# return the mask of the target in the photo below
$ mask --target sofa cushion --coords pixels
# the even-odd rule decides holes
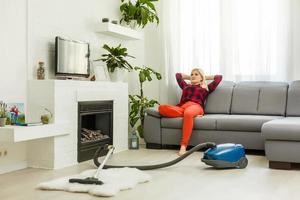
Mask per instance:
[[[280,82],[262,82],[258,81],[256,82],[241,82],[237,84],[234,88],[233,93],[231,110],[231,114],[246,114],[267,115],[278,115],[285,116],[286,100],[287,96],[288,84]]]
[[[267,140],[285,140],[285,141],[289,140],[300,141],[300,117],[287,117],[285,118],[271,121],[264,124],[262,128],[262,133],[263,137]]]
[[[232,97],[232,93],[235,83],[231,81],[221,81],[220,85],[217,88],[217,89],[208,96],[205,106],[205,113],[210,114],[220,113],[221,114],[229,114],[230,112],[231,103]]]
[[[216,130],[216,119],[223,116],[224,115],[219,115],[215,114],[217,115],[205,115],[201,117],[196,117],[194,120],[194,129],[205,130]],[[167,128],[182,129],[183,118],[161,118],[161,124],[162,128]]]
[[[292,81],[289,87],[288,94],[287,110],[286,115],[289,116],[300,116],[300,81],[294,81],[293,83]]]
[[[236,131],[260,132],[261,132],[261,128],[264,123],[275,119],[280,119],[283,117],[279,116],[275,116],[255,115],[226,115],[228,116],[224,116],[217,119],[217,130]]]
[[[231,114],[256,114],[257,112],[257,106],[258,102],[259,90],[258,88],[248,87],[244,87],[239,86],[239,87],[236,86],[233,91],[232,103],[231,108]]]

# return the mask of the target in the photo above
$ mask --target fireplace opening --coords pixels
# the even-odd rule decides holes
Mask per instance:
[[[94,102],[79,102],[78,105],[78,155],[77,159],[79,163],[80,162],[92,159],[96,150],[101,146],[108,144],[113,144],[113,101],[100,101]]]

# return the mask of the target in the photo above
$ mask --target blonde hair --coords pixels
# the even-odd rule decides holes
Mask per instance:
[[[202,78],[201,85],[201,87],[207,90],[208,92],[208,88],[207,81],[206,80],[204,71],[200,68],[195,68],[190,72],[197,71],[199,73]]]

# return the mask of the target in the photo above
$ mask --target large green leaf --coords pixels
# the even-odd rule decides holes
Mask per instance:
[[[139,78],[140,82],[145,82],[146,78],[146,77],[144,73],[139,73]]]
[[[137,122],[140,118],[138,117],[134,117],[136,118],[132,118],[130,121],[131,128],[132,127],[134,127]]]

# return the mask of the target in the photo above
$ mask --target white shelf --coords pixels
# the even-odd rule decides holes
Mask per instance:
[[[143,39],[143,34],[139,31],[134,30],[123,26],[114,24],[108,22],[106,23],[101,23],[98,25],[97,26],[97,32],[108,35],[120,38],[126,40],[139,40]]]
[[[45,138],[70,134],[72,130],[70,125],[68,124],[46,124],[48,125],[32,126],[9,126],[1,127],[0,130],[0,142],[19,142],[37,139]]]

